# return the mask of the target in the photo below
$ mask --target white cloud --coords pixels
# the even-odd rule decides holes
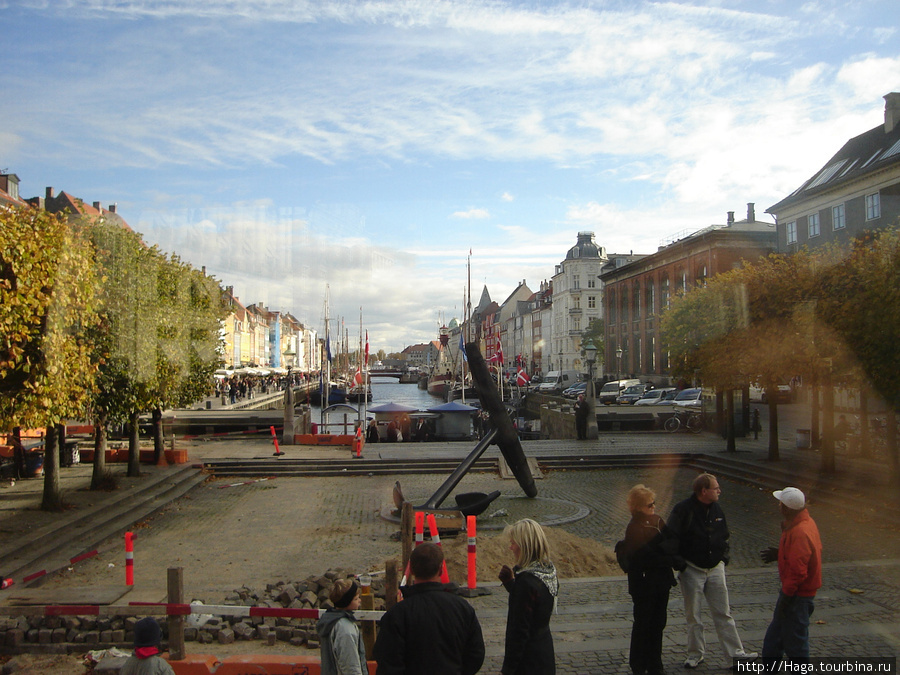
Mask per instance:
[[[480,208],[472,208],[466,211],[457,211],[450,215],[452,218],[467,219],[485,219],[490,218],[490,214],[486,209]]]

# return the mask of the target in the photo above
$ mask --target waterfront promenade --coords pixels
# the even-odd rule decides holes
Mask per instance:
[[[187,596],[213,602],[240,585],[260,586],[286,578],[297,579],[336,566],[366,565],[399,555],[399,545],[389,537],[397,526],[379,516],[390,503],[394,477],[365,476],[349,478],[277,478],[249,483],[221,479],[203,483],[153,517],[142,519],[136,529],[136,585],[121,601],[161,601],[165,595],[165,568],[183,566]],[[838,456],[838,478],[821,476],[815,451],[796,450],[791,405],[782,419],[782,463],[766,461],[766,438],[738,440],[738,453],[723,453],[723,439],[711,434],[605,433],[596,441],[534,441],[523,443],[529,456],[644,455],[656,453],[696,453],[712,461],[725,456],[761,473],[777,468],[785,473],[785,483],[811,484],[810,511],[821,527],[825,551],[824,587],[819,594],[811,631],[813,651],[818,656],[895,656],[900,650],[900,539],[897,535],[896,500],[887,484],[885,466]],[[508,521],[529,514],[544,520],[567,515],[575,505],[587,513],[558,526],[572,533],[610,546],[621,537],[628,519],[623,497],[631,485],[640,481],[656,489],[663,516],[687,493],[695,468],[631,468],[585,471],[553,471],[538,480],[539,500],[524,499],[517,484],[492,472],[469,474],[457,490],[502,491],[495,510],[506,509]],[[623,575],[563,580],[559,611],[552,622],[560,673],[626,673],[631,607]],[[778,590],[777,569],[758,563],[757,551],[778,541],[779,515],[769,489],[760,489],[753,480],[724,480],[722,502],[733,534],[729,584],[734,614],[748,650],[759,650]],[[19,543],[35,545],[30,533],[82,528],[85,546],[92,545],[84,521],[89,509],[122,510],[152,480],[160,493],[185,468],[145,466],[139,479],[120,478],[121,489],[112,493],[86,493],[91,467],[79,466],[61,469],[63,491],[74,508],[58,515],[35,510],[40,498],[40,480],[25,481],[0,492],[0,526],[5,531],[0,556]],[[38,590],[49,593],[122,584],[121,540],[116,538],[94,543],[101,553],[47,582]],[[472,599],[484,627],[489,656],[482,673],[499,672],[506,615],[506,598],[498,583],[491,581],[492,595]],[[269,440],[197,441],[189,444],[190,461],[238,457],[270,457],[273,449]],[[378,444],[365,447],[366,458],[464,457],[473,443],[433,444]],[[682,672],[685,634],[680,592],[674,587],[664,645],[664,663],[669,673]],[[399,476],[406,497],[414,503],[430,495],[446,475]],[[286,447],[286,457],[346,457],[346,449]],[[713,671],[730,666],[719,653],[710,620],[707,629],[710,653],[700,671]],[[208,653],[217,653],[214,645],[202,648]],[[190,653],[202,646],[188,643]],[[494,446],[485,455],[498,456]]]

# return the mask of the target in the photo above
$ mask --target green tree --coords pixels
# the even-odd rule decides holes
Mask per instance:
[[[53,214],[30,208],[0,208],[0,335],[4,336],[0,348],[0,423],[4,428],[47,426],[44,467],[45,476],[41,509],[54,510],[62,507],[58,476],[59,454],[57,427],[67,418],[81,416],[84,412],[95,383],[96,367],[91,358],[92,350],[89,335],[97,320],[96,307],[97,280],[93,265],[93,251],[84,228],[69,222],[64,214]]]
[[[157,249],[146,246],[138,234],[106,219],[90,220],[91,236],[96,253],[97,268],[103,272],[103,282],[100,291],[100,321],[93,332],[94,360],[99,370],[96,390],[92,404],[95,433],[92,489],[105,485],[105,459],[107,428],[111,424],[136,425],[139,413],[150,404],[149,387],[156,373],[156,280],[162,256]],[[128,475],[139,474],[137,439],[133,431],[129,445]]]

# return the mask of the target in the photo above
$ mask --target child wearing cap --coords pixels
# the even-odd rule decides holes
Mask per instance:
[[[120,675],[175,675],[174,671],[169,663],[159,655],[162,636],[162,632],[156,619],[152,617],[145,617],[136,623],[134,629],[134,652],[126,661],[120,671]]]
[[[365,648],[360,631],[353,613],[360,605],[360,585],[354,581],[349,579],[338,579],[328,596],[334,607],[327,610],[319,619],[316,629],[321,641],[320,646],[321,670],[322,675],[362,675],[367,672]]]

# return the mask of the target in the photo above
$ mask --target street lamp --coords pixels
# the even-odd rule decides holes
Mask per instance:
[[[588,440],[594,440],[598,438],[598,429],[595,408],[595,390],[593,369],[597,353],[597,348],[593,341],[589,339],[582,344],[582,348],[585,352],[589,370],[589,379],[587,389],[588,419],[588,423],[586,431],[586,436]]]
[[[621,362],[623,354],[623,350],[620,346],[616,351],[617,363],[617,373],[616,380],[620,380],[621,366]]]

